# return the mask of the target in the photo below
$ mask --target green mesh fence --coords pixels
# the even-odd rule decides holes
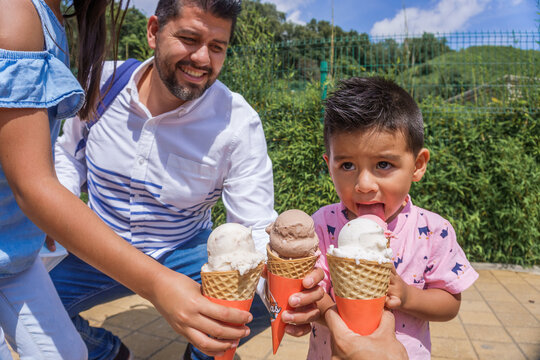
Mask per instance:
[[[538,31],[501,31],[497,32],[466,32],[442,34],[424,34],[420,36],[397,35],[390,37],[371,37],[365,34],[355,37],[315,40],[297,41],[259,46],[244,46],[231,49],[221,79],[233,89],[240,92],[252,103],[263,102],[268,93],[275,91],[299,92],[305,90],[308,84],[321,81],[321,64],[328,63],[328,84],[330,88],[336,80],[353,76],[379,75],[391,78],[410,92],[420,104],[427,99],[435,100],[429,111],[438,112],[467,111],[487,113],[515,111],[516,106],[534,113],[539,111],[540,55],[540,36]]]

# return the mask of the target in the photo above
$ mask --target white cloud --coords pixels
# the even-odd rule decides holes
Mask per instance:
[[[313,0],[267,0],[262,2],[271,3],[276,4],[276,10],[289,14],[289,16],[292,16],[292,13],[297,12],[300,14],[300,9],[308,5]]]
[[[371,35],[411,34],[421,34],[424,32],[449,32],[461,30],[465,30],[468,20],[482,12],[491,0],[440,0],[432,9],[421,9],[413,7],[400,10],[393,19],[385,19],[375,23],[370,31]],[[405,27],[405,18],[407,25],[408,30]],[[520,0],[512,0],[515,2]]]
[[[131,0],[130,3],[130,7],[133,6],[138,9],[144,14],[149,17],[150,16],[154,14],[157,5],[157,1],[155,0]]]
[[[289,13],[286,19],[286,20],[295,24],[304,25],[306,24],[306,22],[300,19],[300,17],[302,13],[300,10],[294,10],[293,12]]]
[[[308,8],[310,4],[314,2],[314,0],[266,0],[265,3],[271,3],[276,5],[276,9],[281,12],[287,14],[286,20],[294,23],[304,25],[305,21],[301,20],[303,13],[303,9]]]

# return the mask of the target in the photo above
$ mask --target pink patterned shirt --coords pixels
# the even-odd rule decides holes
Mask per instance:
[[[394,255],[393,260],[397,272],[406,283],[421,289],[436,288],[443,289],[452,294],[462,293],[479,277],[468,261],[465,254],[457,242],[454,230],[450,223],[439,215],[413,205],[410,198],[402,212],[387,226],[395,235],[390,244]],[[325,253],[330,245],[336,245],[340,230],[348,221],[345,208],[341,202],[320,208],[313,216],[322,254],[317,263],[325,272],[325,278],[320,284],[333,298],[334,297]],[[394,311],[397,339],[403,343],[411,360],[430,359],[431,344],[430,339],[429,322],[398,311]],[[308,360],[327,360],[331,358],[330,335],[327,327],[314,323],[311,335]]]

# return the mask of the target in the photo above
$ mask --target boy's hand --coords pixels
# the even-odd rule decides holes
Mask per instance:
[[[155,277],[156,281],[152,290],[152,296],[149,300],[153,303],[174,330],[185,337],[197,348],[206,354],[212,356],[222,355],[227,350],[238,345],[239,339],[249,335],[249,328],[244,325],[252,320],[252,315],[248,312],[215,304],[210,301],[202,295],[200,285],[186,276],[167,269]],[[239,324],[237,326],[229,325],[225,323]]]
[[[409,285],[405,283],[397,273],[394,267],[392,267],[392,273],[390,277],[390,283],[388,289],[385,306],[390,309],[398,309],[402,308],[405,304],[407,300],[408,294],[408,289]]]
[[[287,334],[298,337],[305,335],[311,331],[311,322],[316,321],[320,316],[320,312],[315,303],[322,299],[325,293],[323,289],[317,284],[324,279],[324,272],[320,268],[316,268],[304,278],[302,283],[305,290],[291,295],[288,301],[290,306],[295,309],[292,311],[284,311],[282,314],[282,320],[287,324],[285,328]]]

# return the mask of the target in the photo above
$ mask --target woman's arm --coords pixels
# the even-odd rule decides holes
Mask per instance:
[[[250,313],[213,304],[201,295],[199,285],[187,277],[168,269],[130,245],[107,226],[81,201],[58,182],[54,171],[47,111],[42,109],[4,109],[0,110],[0,164],[20,208],[37,226],[57,240],[71,252],[152,302],[176,331],[185,336],[204,352],[213,355],[226,350],[238,339],[248,334],[249,330],[245,327],[237,327],[225,325],[219,321],[244,324],[252,319]],[[230,340],[217,340],[210,338],[206,334],[217,338]]]

